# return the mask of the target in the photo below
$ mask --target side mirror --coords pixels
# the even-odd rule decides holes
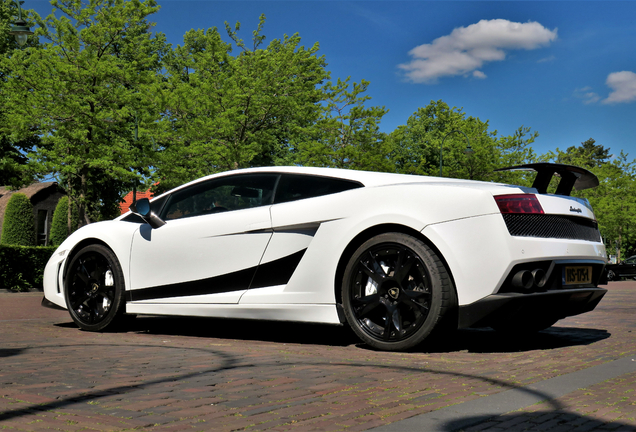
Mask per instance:
[[[130,207],[131,212],[139,216],[153,228],[158,228],[166,224],[161,218],[152,212],[148,198],[142,198],[132,203]]]

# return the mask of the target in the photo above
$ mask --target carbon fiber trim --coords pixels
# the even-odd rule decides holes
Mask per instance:
[[[558,215],[534,214],[502,214],[509,232],[513,236],[567,239],[582,240],[594,242],[600,242],[601,238],[596,221],[584,218]]]

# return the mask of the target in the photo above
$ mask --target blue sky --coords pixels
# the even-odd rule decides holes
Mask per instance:
[[[332,79],[351,77],[352,81],[369,80],[369,104],[384,106],[391,111],[383,118],[381,129],[388,133],[404,123],[418,109],[439,98],[451,106],[462,107],[467,115],[489,120],[490,128],[502,135],[512,134],[520,125],[528,126],[541,134],[533,146],[538,155],[558,147],[563,149],[591,138],[618,154],[623,149],[632,160],[636,155],[636,2],[555,1],[549,2],[527,1],[262,1],[158,0],[162,8],[151,20],[157,22],[156,31],[164,32],[172,45],[181,44],[186,30],[216,27],[223,29],[225,21],[242,23],[241,36],[249,40],[261,13],[267,16],[264,32],[268,41],[298,32],[305,46],[320,43],[320,54],[325,56]],[[47,1],[26,0],[23,7],[45,15],[52,10]]]

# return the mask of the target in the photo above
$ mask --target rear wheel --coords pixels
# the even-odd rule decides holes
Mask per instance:
[[[431,333],[449,306],[451,285],[448,274],[442,262],[432,249],[419,239],[402,233],[385,233],[372,238],[360,246],[352,256],[345,270],[342,289],[343,304],[346,318],[355,333],[365,342],[375,348],[385,350],[406,350],[419,344]]]
[[[109,327],[124,310],[124,281],[122,269],[114,253],[103,245],[96,244],[87,246],[74,255],[68,267],[65,279],[65,299],[70,314],[75,323],[83,330],[100,331]]]
[[[614,281],[616,279],[616,275],[615,275],[614,271],[610,270],[607,273],[607,277],[608,281]]]

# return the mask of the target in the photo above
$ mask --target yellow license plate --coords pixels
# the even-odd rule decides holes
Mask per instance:
[[[563,285],[574,285],[587,284],[591,283],[592,279],[592,266],[565,266],[563,269]]]

